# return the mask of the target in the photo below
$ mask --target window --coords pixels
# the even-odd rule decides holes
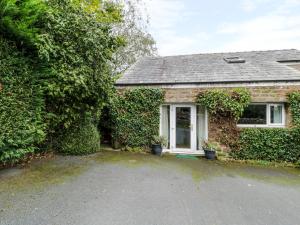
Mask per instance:
[[[197,108],[197,131],[196,129],[197,135],[197,149],[202,149],[203,143],[208,138],[207,135],[207,117],[205,107],[201,106],[198,105]]]
[[[300,60],[281,60],[283,61],[278,61],[278,63],[280,63],[292,68],[300,71]]]
[[[238,57],[224,57],[224,60],[228,63],[244,63],[247,61],[245,59]]]
[[[284,123],[285,119],[284,105],[282,104],[269,104],[265,103],[267,104],[250,104],[245,110],[238,123],[239,126],[248,127],[281,127],[285,125]]]
[[[283,122],[283,106],[281,105],[270,105],[270,123],[273,124],[282,124]]]
[[[239,122],[239,124],[261,124],[266,125],[267,123],[267,105],[262,105],[264,104],[259,105],[251,104],[253,105],[249,105],[245,110],[244,113]]]

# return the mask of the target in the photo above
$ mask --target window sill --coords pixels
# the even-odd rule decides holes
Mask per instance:
[[[242,128],[285,128],[286,126],[282,124],[283,125],[274,125],[276,124],[272,125],[254,125],[248,124],[250,125],[242,124],[238,124],[237,127]]]

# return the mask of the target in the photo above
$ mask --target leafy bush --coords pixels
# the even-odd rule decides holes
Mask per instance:
[[[64,154],[71,155],[82,155],[94,153],[100,150],[100,136],[98,131],[95,125],[91,120],[92,119],[84,119],[83,121],[75,123],[67,129],[67,130],[59,139],[57,147],[59,152]]]
[[[263,129],[257,128],[248,128],[241,131],[241,133],[237,148],[232,151],[231,154],[234,158],[239,159],[261,160],[274,161],[297,162],[300,158],[300,128],[287,129],[281,128],[273,128],[271,129],[267,128]]]
[[[44,22],[41,27],[41,31],[48,35],[43,35],[44,39],[38,44],[39,52],[38,56],[48,69],[47,78],[45,83],[47,98],[47,108],[50,114],[51,129],[55,131],[61,129],[62,126],[68,128],[75,121],[79,120],[83,112],[95,113],[99,115],[102,108],[108,101],[108,99],[113,90],[114,79],[112,77],[111,65],[114,53],[123,43],[121,38],[113,34],[112,25],[110,22],[103,23],[100,17],[95,17],[94,13],[90,13],[83,7],[86,1],[79,1],[83,3],[75,4],[75,1],[67,0],[50,0],[46,2],[49,9],[43,18]],[[107,19],[106,16],[113,12],[113,8],[107,9],[112,11],[106,11],[103,4],[102,19]]]
[[[59,134],[65,132],[64,137],[68,146],[63,145],[63,149],[68,149],[73,130],[68,128],[78,121],[83,113],[89,113],[99,117],[101,108],[106,104],[113,89],[112,71],[111,66],[114,54],[119,47],[124,44],[123,39],[116,35],[113,30],[113,22],[121,19],[120,9],[116,4],[102,3],[100,8],[99,2],[95,2],[97,14],[88,10],[91,6],[84,0],[25,0],[21,1],[11,0],[0,0],[0,7],[0,122],[1,126],[0,137],[0,162],[16,161],[24,155],[37,149],[47,136],[47,144]],[[93,147],[89,146],[87,151],[92,151]],[[92,137],[97,135],[91,131]],[[84,130],[93,128],[87,126]],[[90,145],[96,145],[92,140]]]
[[[229,90],[219,89],[214,89],[206,91],[201,92],[198,96],[196,102],[201,105],[205,106],[209,112],[215,116],[228,117],[234,117],[237,121],[242,114],[245,108],[249,105],[251,98],[249,91],[245,89],[240,88],[238,89]]]
[[[293,123],[294,125],[299,126],[300,126],[300,91],[296,91],[288,94],[288,98],[291,110],[292,117]]]
[[[160,114],[160,106],[163,102],[164,97],[164,93],[161,89],[149,88],[138,88],[134,89],[127,90],[120,94],[115,96],[112,101],[111,108],[111,112],[113,123],[113,139],[121,144],[121,145],[131,147],[145,147],[150,145],[153,136],[158,135],[159,130]]]
[[[44,112],[44,102],[42,89],[37,80],[37,76],[34,72],[29,60],[24,57],[21,53],[16,50],[14,43],[5,41],[0,36],[0,122],[1,126],[0,133],[0,162],[5,163],[16,162],[25,155],[34,151],[38,145],[44,140],[45,136],[46,125],[43,120]]]

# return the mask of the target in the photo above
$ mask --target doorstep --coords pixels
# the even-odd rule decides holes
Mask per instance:
[[[200,156],[204,156],[205,154],[203,150],[191,151],[185,151],[187,152],[172,150],[168,149],[164,149],[163,152],[164,153],[174,154],[179,155],[187,155]]]

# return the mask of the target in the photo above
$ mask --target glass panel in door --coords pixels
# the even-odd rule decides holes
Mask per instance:
[[[191,147],[191,107],[176,107],[176,148],[190,149]]]

